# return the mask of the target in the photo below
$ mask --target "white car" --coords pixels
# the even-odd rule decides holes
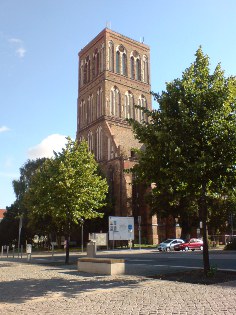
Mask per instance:
[[[180,239],[168,239],[158,245],[157,248],[160,251],[167,251],[174,250],[174,247],[175,245],[184,243],[184,240]]]

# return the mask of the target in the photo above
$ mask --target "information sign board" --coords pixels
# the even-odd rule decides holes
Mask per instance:
[[[110,216],[109,219],[109,240],[134,240],[134,217],[124,217]]]

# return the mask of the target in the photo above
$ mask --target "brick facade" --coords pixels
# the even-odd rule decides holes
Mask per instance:
[[[136,224],[135,231],[136,236],[138,235],[137,222],[138,215],[142,217],[142,237],[147,239],[148,243],[158,243],[157,217],[150,216],[150,211],[144,200],[145,190],[132,184],[132,174],[123,171],[130,168],[136,163],[132,153],[132,148],[140,148],[141,144],[135,138],[126,118],[134,118],[139,121],[147,118],[133,105],[139,105],[151,109],[150,80],[150,50],[147,45],[140,43],[106,28],[79,52],[79,77],[77,109],[77,138],[80,142],[82,138],[88,141],[89,148],[93,153],[105,172],[112,194],[114,202],[114,216],[134,216]]]

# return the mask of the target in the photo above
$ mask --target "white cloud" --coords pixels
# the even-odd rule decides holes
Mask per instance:
[[[1,126],[0,129],[0,133],[5,132],[11,130],[9,128],[5,126]]]
[[[28,153],[28,158],[33,159],[45,157],[52,157],[54,156],[53,151],[58,152],[60,152],[65,145],[67,141],[66,136],[58,134],[54,134],[50,135],[44,139],[37,145],[31,148],[29,148]]]
[[[26,50],[24,46],[24,44],[22,40],[17,38],[11,38],[7,40],[13,45],[16,46],[15,52],[18,57],[20,58],[24,58],[25,54],[26,54]]]
[[[25,56],[26,50],[22,47],[16,50],[16,54],[17,54],[19,58],[23,58]]]

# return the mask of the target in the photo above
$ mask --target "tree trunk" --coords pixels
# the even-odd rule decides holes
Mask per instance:
[[[202,185],[201,199],[200,206],[201,207],[200,211],[202,220],[203,234],[203,258],[204,272],[207,277],[210,270],[210,264],[209,255],[208,242],[207,223],[208,212],[206,200],[206,185],[204,182]]]
[[[66,244],[66,251],[65,264],[69,264],[69,235],[67,234],[65,238]]]
[[[66,243],[66,251],[65,264],[69,264],[69,249],[70,233],[70,225],[69,214],[69,210],[67,213],[66,231],[65,239]]]

